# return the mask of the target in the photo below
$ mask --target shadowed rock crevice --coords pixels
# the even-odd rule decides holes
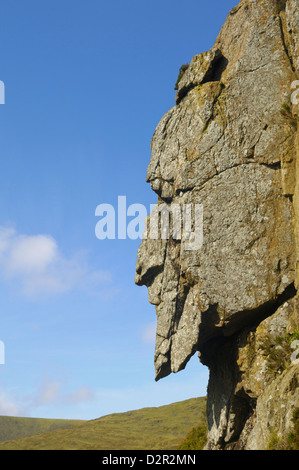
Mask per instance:
[[[293,283],[287,287],[285,291],[275,299],[271,300],[263,305],[260,305],[257,309],[253,310],[247,310],[240,312],[234,317],[230,320],[229,324],[223,327],[223,333],[225,336],[229,336],[240,330],[245,328],[251,325],[258,325],[260,322],[273,315],[283,303],[295,297],[297,293]]]
[[[228,65],[228,61],[226,57],[225,58],[221,52],[222,51],[218,51],[217,55],[214,57],[206,74],[203,79],[201,84],[203,84],[209,82],[213,82],[220,81],[223,73]]]
[[[297,72],[293,62],[293,58],[289,48],[289,43],[290,39],[289,34],[286,29],[285,18],[285,12],[281,13],[280,12],[279,20],[281,35],[282,42],[286,55],[290,63],[293,72]]]
[[[220,49],[216,49],[210,57],[202,54],[202,56],[198,56],[200,62],[202,61],[203,68],[203,72],[199,79],[194,78],[194,70],[199,64],[193,61],[185,72],[181,80],[178,85],[178,90],[176,96],[176,104],[178,105],[192,89],[209,82],[220,82],[223,73],[228,65],[228,61],[226,57],[225,58]]]
[[[256,398],[247,393],[242,386],[237,387],[241,380],[241,374],[237,363],[238,355],[238,335],[234,335],[229,338],[218,338],[211,341],[210,346],[209,363],[210,375],[207,393],[208,398],[207,407],[208,428],[211,435],[210,440],[207,444],[206,448],[228,449],[230,443],[237,443],[244,429],[255,415],[256,405]],[[242,448],[239,443],[235,448]],[[214,442],[213,439],[215,435],[217,436]]]
[[[252,435],[252,439],[256,439],[260,432],[257,422],[259,409],[257,405],[263,397],[256,385],[256,381],[263,390],[269,384],[270,391],[275,377],[270,374],[267,368],[268,357],[264,349],[272,337],[273,344],[277,341],[278,335],[286,335],[291,324],[298,316],[294,310],[294,304],[297,300],[297,292],[292,285],[285,291],[270,308],[264,306],[265,311],[254,324],[250,322],[229,336],[219,336],[212,339],[203,346],[200,354],[201,362],[209,367],[210,373],[208,391],[207,411],[209,434],[209,439],[205,449],[245,450],[248,445],[248,436]],[[299,397],[295,387],[290,386],[293,392],[292,400],[297,404]],[[298,368],[294,370],[295,377],[299,376]],[[260,444],[262,449],[267,441],[263,440]],[[291,375],[292,382],[298,380]],[[278,413],[277,409],[269,412]],[[246,361],[246,367],[244,367],[244,357]],[[268,437],[272,430],[268,429]],[[258,372],[260,377],[254,376]],[[289,386],[287,380],[285,386]],[[292,365],[290,360],[290,371]],[[284,374],[287,375],[288,368]]]
[[[209,367],[219,355],[218,349],[219,345],[226,344],[227,342],[225,338],[229,338],[228,343],[234,343],[236,338],[240,332],[250,327],[256,329],[261,322],[268,318],[273,316],[282,305],[289,300],[296,298],[297,292],[293,282],[285,291],[274,300],[270,301],[254,310],[249,310],[240,312],[227,322],[223,321],[219,327],[219,315],[217,311],[217,306],[213,306],[212,311],[208,311],[202,319],[202,327],[199,338],[198,349],[200,353],[201,362],[205,365]],[[231,365],[230,360],[226,361]],[[213,337],[213,332],[215,336]]]

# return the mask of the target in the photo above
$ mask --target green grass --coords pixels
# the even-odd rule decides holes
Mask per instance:
[[[285,439],[279,439],[275,433],[272,434],[268,447],[268,450],[299,450],[299,408],[297,408],[294,413],[293,418],[294,427],[294,431],[288,434]]]
[[[0,442],[19,438],[52,431],[61,428],[65,428],[85,422],[86,421],[80,420],[49,419],[31,418],[14,417],[6,416],[0,416]]]
[[[206,398],[194,398],[189,400],[155,408],[148,408],[122,413],[111,414],[98,419],[87,421],[65,428],[0,443],[0,450],[172,450],[177,449],[191,429],[199,425],[205,425],[206,419]]]
[[[177,450],[203,450],[204,447],[207,439],[207,427],[206,425],[202,425],[192,429],[187,435],[180,445],[178,446]]]
[[[297,128],[297,124],[298,120],[296,116],[293,115],[292,110],[292,106],[291,102],[285,102],[287,103],[283,103],[283,104],[280,111],[281,115],[287,120],[292,127],[292,128],[296,130]]]
[[[270,334],[264,338],[262,346],[263,353],[266,359],[267,370],[274,375],[280,374],[291,366],[291,356],[293,351],[291,346],[292,342],[299,339],[299,333],[297,329],[291,334],[287,334],[284,336],[276,336],[274,339]]]

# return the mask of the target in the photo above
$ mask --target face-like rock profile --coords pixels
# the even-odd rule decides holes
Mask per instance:
[[[175,106],[160,120],[152,140],[152,156],[148,167],[147,180],[158,195],[157,208],[166,203],[174,219],[173,207],[192,208],[192,231],[202,230],[202,244],[190,248],[181,218],[181,237],[175,237],[170,223],[168,238],[148,236],[142,240],[138,253],[135,283],[148,286],[149,301],[156,306],[157,324],[155,357],[156,379],[181,370],[196,351],[200,351],[210,339],[223,335],[230,335],[245,325],[267,315],[267,311],[292,288],[295,277],[295,247],[293,222],[294,212],[292,200],[294,192],[295,127],[280,110],[289,99],[291,82],[295,79],[294,64],[287,52],[280,18],[269,11],[271,2],[260,3],[243,1],[228,17],[213,48],[208,52],[195,56],[179,83]],[[201,228],[197,224],[195,208],[202,207]]]

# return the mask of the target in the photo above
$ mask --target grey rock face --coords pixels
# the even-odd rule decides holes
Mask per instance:
[[[202,361],[209,366],[214,377],[215,359],[213,345],[225,338],[232,338],[245,328],[262,321],[265,316],[272,314],[282,301],[295,295],[296,255],[294,228],[295,213],[293,198],[296,182],[295,175],[297,123],[280,112],[290,98],[291,83],[296,79],[298,68],[298,3],[294,0],[288,0],[286,12],[277,13],[272,0],[243,0],[229,15],[212,49],[194,57],[179,83],[175,106],[160,120],[152,140],[152,155],[146,178],[159,197],[158,206],[163,203],[181,207],[201,205],[203,209],[203,243],[200,249],[186,250],[186,240],[175,238],[171,231],[168,239],[143,239],[138,252],[135,283],[148,286],[149,301],[156,305],[157,323],[155,358],[156,380],[181,370],[196,351],[202,354]],[[210,389],[210,407],[219,411],[210,423],[213,434],[213,445],[218,446],[230,421],[228,416],[235,383],[233,359],[228,352],[222,358],[227,377],[223,387],[229,391],[220,398]],[[228,442],[241,433],[244,420],[236,418]]]

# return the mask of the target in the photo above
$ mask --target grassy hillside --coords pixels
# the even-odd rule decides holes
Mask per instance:
[[[80,420],[49,419],[29,418],[14,417],[4,416],[0,416],[0,442],[19,438],[52,431],[60,428],[64,428],[75,425],[84,423],[86,421]]]
[[[32,436],[0,443],[0,450],[111,450],[167,450],[176,449],[181,443],[189,431],[195,426],[204,425],[206,421],[206,398],[195,398],[189,400],[155,408],[147,408],[123,413],[111,414],[95,420],[83,422],[70,427]]]

